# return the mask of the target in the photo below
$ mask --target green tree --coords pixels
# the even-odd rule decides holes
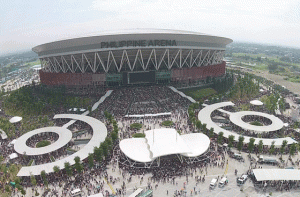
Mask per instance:
[[[57,173],[61,170],[60,169],[59,166],[54,166],[53,169],[54,172]]]
[[[97,162],[98,160],[98,162],[102,161],[103,154],[103,150],[102,147],[97,148],[99,147],[94,147],[94,156]]]
[[[75,162],[74,167],[77,171],[77,172],[81,173],[83,169],[83,166],[80,162],[80,157],[78,156],[77,155],[74,159]]]
[[[224,134],[223,132],[219,132],[217,139],[218,144],[221,144],[222,146],[223,142]]]
[[[41,176],[44,180],[46,178],[46,174],[44,169],[42,172],[41,170]]]
[[[26,191],[22,188],[21,190],[21,194],[24,195],[26,195]],[[49,184],[44,184],[47,185]]]
[[[109,137],[107,137],[106,140],[105,139],[107,146],[108,144],[108,149],[111,150],[112,148],[112,139]]]
[[[228,140],[228,146],[230,150],[233,146],[233,144],[235,136],[231,135],[229,135]]]
[[[17,176],[14,180],[14,181],[16,184],[20,184],[21,182],[20,178],[18,177]]]
[[[118,138],[118,133],[114,131],[113,131],[111,135],[111,137],[114,143]]]
[[[243,136],[239,136],[237,148],[239,151],[240,152],[242,150],[244,138]]]
[[[100,148],[102,148],[104,156],[106,157],[108,153],[108,146],[106,141],[105,140],[102,144],[101,142]]]
[[[281,97],[278,102],[279,108],[281,111],[285,111],[286,107],[285,108],[285,103],[284,98]]]
[[[201,129],[202,125],[200,120],[197,120],[196,123],[196,127],[198,130],[199,131]]]
[[[37,182],[34,176],[32,175],[30,176],[31,180],[31,184],[34,186],[36,186]]]
[[[214,137],[214,128],[210,128],[209,133],[209,137],[212,138]]]
[[[88,163],[90,168],[92,168],[94,165],[94,159],[93,154],[90,153],[88,157]]]
[[[66,173],[68,176],[72,176],[73,172],[73,171],[72,167],[69,162],[65,162],[64,165],[66,172]]]
[[[272,154],[275,152],[275,144],[274,146],[275,142],[276,141],[272,141],[272,143],[269,150],[269,153]]]
[[[207,124],[205,123],[203,124],[202,125],[202,129],[203,133],[206,133],[207,131]]]
[[[296,151],[296,147],[297,149],[296,144],[297,143],[293,143],[292,145],[291,143],[289,154],[290,152],[290,156],[294,156],[294,155]]]
[[[45,186],[48,186],[48,182],[46,176],[45,170],[44,170],[42,171],[41,172],[41,176],[43,180]]]
[[[262,153],[263,147],[263,140],[260,140],[258,145],[258,149],[259,153]]]
[[[5,185],[5,190],[6,192],[10,192],[10,188],[9,185]]]
[[[253,151],[255,139],[254,138],[250,138],[250,140],[248,146],[249,154]]]
[[[283,140],[282,143],[280,150],[281,156],[282,157],[283,152],[284,154],[285,148],[288,142],[286,141],[288,140]]]

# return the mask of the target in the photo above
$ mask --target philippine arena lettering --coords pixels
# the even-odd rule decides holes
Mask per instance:
[[[101,42],[101,48],[111,48],[128,47],[138,47],[155,46],[177,46],[176,40],[126,40],[128,41],[123,41],[115,42],[117,41],[107,42]]]

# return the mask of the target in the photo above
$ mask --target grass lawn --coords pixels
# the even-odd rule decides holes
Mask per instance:
[[[38,148],[47,146],[51,144],[51,142],[47,140],[43,140],[39,142],[36,144],[37,149]]]
[[[165,121],[163,121],[162,124],[164,126],[172,126],[174,124],[173,121],[169,120]]]
[[[142,124],[138,123],[134,123],[130,125],[130,128],[133,129],[138,129],[138,130],[142,128]]]
[[[208,97],[217,93],[214,89],[210,88],[204,88],[206,89],[190,90],[184,91],[184,93],[189,96],[190,96],[196,100],[198,100],[198,101],[202,99],[204,99]]]
[[[262,126],[264,125],[260,122],[258,121],[254,121],[249,123],[252,125],[257,126]]]
[[[145,138],[145,134],[141,133],[136,133],[131,136],[134,138]]]

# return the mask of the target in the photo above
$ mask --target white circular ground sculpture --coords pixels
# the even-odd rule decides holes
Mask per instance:
[[[36,175],[40,175],[41,171],[45,169],[46,174],[54,172],[53,167],[57,165],[60,169],[64,169],[64,163],[69,162],[71,166],[75,164],[74,158],[78,156],[82,161],[89,156],[89,153],[93,153],[94,147],[99,146],[100,143],[104,142],[107,135],[107,130],[105,124],[98,120],[92,117],[83,115],[69,114],[58,114],[53,117],[54,119],[63,118],[82,121],[90,125],[93,131],[93,135],[89,142],[82,148],[78,151],[73,154],[61,159],[54,161],[54,162],[37,165],[31,166],[23,166],[18,173],[17,176],[21,177],[26,176]],[[52,132],[58,128],[62,129],[61,132],[72,132],[66,129],[67,125],[62,128],[58,127],[53,127],[55,129],[50,130],[51,127],[46,128],[42,128],[42,132]],[[61,147],[65,145],[63,140],[59,146]],[[28,136],[21,140],[25,143]],[[53,143],[52,151],[55,150],[54,144]],[[23,151],[19,154],[24,154],[24,149]],[[30,136],[34,135],[31,131]],[[37,154],[41,153],[43,151],[39,151]],[[65,137],[69,139],[70,141],[70,137]],[[48,149],[49,146],[44,147]],[[34,149],[30,151],[35,151]],[[33,131],[40,130],[38,129]],[[56,141],[55,145],[58,142]],[[16,150],[16,145],[15,148]],[[36,148],[39,149],[41,148]]]
[[[239,112],[231,113],[229,117],[230,121],[234,124],[240,127],[245,130],[248,130],[260,133],[263,132],[269,132],[279,130],[284,126],[284,123],[278,118],[273,115],[268,114],[260,112],[252,111],[241,111]],[[264,126],[260,126],[252,125],[248,123],[243,121],[241,118],[245,116],[257,116],[264,117],[271,120],[271,125]]]
[[[18,138],[16,143],[14,144],[14,148],[16,152],[20,154],[33,155],[42,155],[48,153],[50,153],[59,149],[66,145],[72,138],[72,132],[69,130],[65,128],[61,127],[43,127],[45,128],[40,128],[26,133],[19,138]],[[54,142],[54,143],[44,147],[37,148],[33,148],[26,145],[26,141],[33,136],[37,134],[44,133],[46,133],[49,132],[57,133],[59,136],[58,140]]]

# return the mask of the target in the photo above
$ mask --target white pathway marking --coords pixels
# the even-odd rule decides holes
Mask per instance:
[[[94,104],[91,110],[93,111],[96,110],[101,103],[105,101],[104,100],[114,91],[112,90],[108,90],[105,95],[100,98],[99,101]],[[67,128],[76,122],[78,120],[70,120],[70,121],[61,127],[66,128]],[[87,115],[91,112],[88,110],[86,111],[81,115]]]
[[[170,89],[179,94],[183,97],[187,98],[189,100],[193,103],[197,103],[196,102],[192,97],[186,95],[182,92],[177,90],[177,89],[172,86],[168,86]]]
[[[105,99],[109,96],[110,96],[110,94],[114,91],[112,90],[108,90],[105,95],[100,98],[99,101],[94,104],[91,110],[93,111],[96,110],[101,103],[104,102]]]

